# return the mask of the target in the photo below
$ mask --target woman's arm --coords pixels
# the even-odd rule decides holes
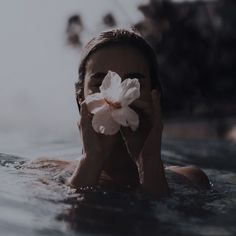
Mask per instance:
[[[163,164],[161,158],[161,149],[162,137],[163,125],[161,117],[160,95],[158,95],[156,90],[152,90],[153,113],[154,117],[153,126],[145,142],[140,154],[138,163],[138,167],[140,171],[140,178],[141,184],[144,190],[149,193],[157,197],[160,197],[168,194],[169,192],[168,184],[165,175]]]
[[[102,159],[97,156],[94,157],[95,154],[90,153],[92,154],[83,154],[82,158],[80,159],[78,164],[73,174],[69,180],[68,181],[68,185],[72,187],[77,188],[89,186],[96,186],[98,182],[98,181],[103,165]]]
[[[144,191],[158,197],[168,194],[168,185],[166,180],[165,175],[163,164],[161,158],[161,148],[162,134],[163,126],[161,117],[160,96],[156,90],[152,90],[152,101],[148,102],[144,104],[138,103],[132,105],[143,112],[139,112],[140,116],[140,124],[139,128],[135,133],[126,128],[122,130],[123,138],[129,151],[131,157],[136,164],[139,172],[139,177],[141,185]]]
[[[99,179],[104,163],[108,159],[116,141],[115,136],[108,136],[96,133],[92,126],[92,115],[88,111],[86,103],[82,102],[81,104],[81,118],[78,124],[82,141],[83,149],[83,155],[78,164],[72,176],[68,181],[68,185],[72,186],[77,188],[87,186],[94,186],[98,183]]]
[[[146,141],[138,159],[136,163],[138,167],[139,173],[140,182],[143,190],[149,193],[154,196],[159,197],[168,194],[169,190],[165,175],[163,164],[161,158],[161,138],[162,128],[155,125],[152,129]]]

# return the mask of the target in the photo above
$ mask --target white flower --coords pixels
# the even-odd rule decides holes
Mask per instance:
[[[138,79],[126,79],[121,82],[121,78],[116,72],[109,71],[105,77],[100,88],[100,93],[95,93],[87,96],[85,100],[89,111],[94,115],[92,121],[92,125],[95,131],[99,133],[108,135],[112,135],[118,132],[121,126],[129,127],[134,131],[138,128],[139,122],[139,118],[136,112],[129,107],[129,105],[140,96],[140,85]]]

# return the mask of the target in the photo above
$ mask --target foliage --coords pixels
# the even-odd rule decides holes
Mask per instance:
[[[235,1],[231,0],[207,2],[202,1],[175,3],[168,1],[151,0],[148,4],[139,6],[139,9],[145,17],[142,21],[136,24],[135,28],[140,31],[153,47],[157,54],[160,67],[160,74],[164,90],[165,104],[163,113],[167,116],[173,116],[174,114],[185,115],[224,116],[236,114],[236,69],[235,65],[236,59],[236,5]]]

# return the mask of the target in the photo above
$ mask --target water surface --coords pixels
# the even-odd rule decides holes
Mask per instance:
[[[235,172],[236,166],[236,146],[228,143],[215,141],[199,140],[188,141],[182,140],[164,140],[163,145],[162,157],[166,165],[197,165],[204,169],[210,178],[212,185],[212,190],[202,191],[188,188],[177,183],[167,174],[172,192],[170,197],[156,201],[150,199],[146,196],[130,192],[116,191],[106,191],[100,188],[86,188],[79,194],[63,184],[63,179],[70,175],[68,162],[57,163],[53,162],[33,162],[39,155],[24,155],[20,157],[8,154],[0,154],[0,235],[36,236],[41,235],[92,235],[96,234],[121,235],[212,235],[235,235],[236,231],[235,225],[236,211],[236,176]],[[76,145],[66,142],[51,142],[49,146],[44,146],[44,152],[49,154],[49,157],[66,161],[75,160],[78,156],[79,149]]]

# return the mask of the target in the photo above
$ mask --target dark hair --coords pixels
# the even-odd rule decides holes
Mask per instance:
[[[162,89],[160,81],[158,77],[158,65],[156,55],[152,48],[144,39],[140,34],[132,30],[124,29],[113,29],[106,31],[102,32],[96,37],[89,41],[82,51],[81,60],[79,68],[79,80],[75,83],[76,93],[77,102],[80,110],[80,103],[84,98],[83,91],[83,87],[84,79],[86,71],[86,64],[90,56],[98,50],[102,48],[110,46],[123,45],[127,45],[137,49],[142,52],[147,59],[149,64],[151,80],[151,89],[158,89],[161,94],[161,101],[162,99]]]

